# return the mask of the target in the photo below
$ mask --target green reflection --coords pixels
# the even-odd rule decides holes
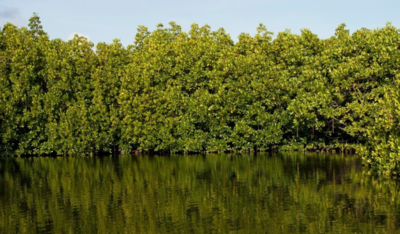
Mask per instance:
[[[396,181],[380,180],[366,176],[357,157],[353,156],[302,154],[284,154],[280,155],[214,155],[200,156],[138,157],[125,156],[116,158],[109,157],[97,158],[12,158],[0,160],[0,233],[227,233],[231,231],[239,233],[395,233],[399,231],[400,220],[399,187]]]

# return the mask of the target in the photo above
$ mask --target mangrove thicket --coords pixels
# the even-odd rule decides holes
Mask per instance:
[[[323,40],[305,28],[299,36],[286,30],[274,36],[260,23],[257,35],[241,34],[235,42],[222,28],[212,32],[211,27],[194,24],[188,32],[182,31],[181,27],[173,22],[167,27],[159,24],[153,32],[143,26],[139,27],[133,43],[125,48],[117,39],[110,43],[94,44],[83,37],[76,36],[71,40],[51,39],[43,29],[39,17],[35,14],[30,20],[29,27],[18,27],[9,23],[0,28],[0,151],[2,156],[37,155],[59,154],[64,155],[142,152],[202,152],[225,151],[300,150],[338,151],[355,150],[363,157],[363,162],[383,174],[400,174],[400,30],[389,24],[382,28],[372,30],[363,28],[352,33],[340,24],[332,37]]]

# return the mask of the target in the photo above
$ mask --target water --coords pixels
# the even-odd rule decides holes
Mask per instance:
[[[80,157],[58,158],[22,158],[0,159],[0,233],[267,233],[400,233],[400,188],[398,182],[391,180],[385,180],[368,176],[361,164],[360,159],[355,156],[304,154],[284,154],[272,155],[263,154],[256,155],[161,156],[163,157],[133,156],[90,158]]]

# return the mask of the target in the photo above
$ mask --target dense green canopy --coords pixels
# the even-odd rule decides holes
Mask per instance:
[[[6,156],[33,154],[69,154],[146,151],[151,152],[188,152],[233,151],[277,149],[339,150],[356,149],[363,157],[365,163],[386,174],[400,174],[400,127],[400,77],[398,71],[400,67],[400,30],[391,25],[373,30],[363,28],[351,34],[341,24],[336,30],[335,35],[328,39],[321,39],[305,28],[299,36],[286,31],[274,37],[260,24],[257,35],[241,34],[236,44],[223,29],[212,31],[208,25],[200,27],[194,23],[188,33],[172,22],[167,29],[160,24],[152,33],[145,27],[139,27],[134,43],[126,48],[117,40],[110,44],[99,43],[96,47],[84,37],[78,37],[66,42],[59,39],[51,40],[43,30],[38,15],[33,15],[27,28],[6,24],[0,30],[0,152]]]

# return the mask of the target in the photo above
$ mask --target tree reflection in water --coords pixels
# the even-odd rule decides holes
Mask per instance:
[[[395,233],[399,231],[400,219],[399,210],[399,183],[392,180],[385,180],[368,176],[359,159],[355,156],[304,154],[293,154],[227,155],[149,157],[145,156],[134,157],[130,156],[93,158],[88,157],[34,158],[12,158],[0,160],[0,233],[166,233],[225,233],[232,231],[244,233]]]

